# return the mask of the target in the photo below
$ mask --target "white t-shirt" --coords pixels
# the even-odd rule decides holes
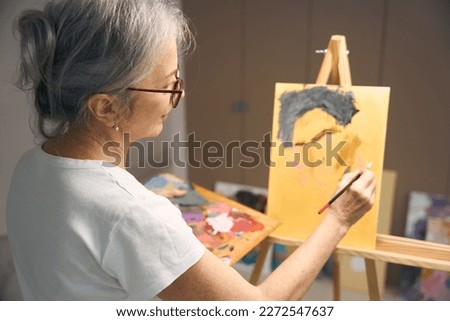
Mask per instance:
[[[180,211],[165,198],[157,195],[147,189],[125,170],[100,161],[71,159],[49,155],[38,146],[25,154],[18,163],[10,186],[7,203],[7,229],[21,290],[26,300],[148,300],[153,298],[200,259],[206,249],[197,239],[182,218]]]

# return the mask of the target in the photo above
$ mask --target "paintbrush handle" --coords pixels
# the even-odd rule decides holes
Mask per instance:
[[[318,211],[318,214],[320,214],[324,211],[335,201],[358,179],[359,179],[362,174],[363,173],[360,173],[354,177],[349,183],[334,196]]]
[[[333,197],[332,198],[328,203],[330,205],[339,197],[353,184],[356,180],[360,178],[361,174],[360,172],[359,174],[354,177],[348,184]]]

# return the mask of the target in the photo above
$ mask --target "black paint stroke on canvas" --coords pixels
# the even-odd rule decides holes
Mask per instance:
[[[292,143],[294,127],[296,120],[301,117],[307,112],[316,108],[320,108],[335,118],[340,125],[345,126],[350,123],[353,116],[359,111],[354,105],[355,99],[354,95],[351,91],[347,92],[341,92],[338,90],[331,90],[323,86],[319,86],[301,91],[291,91],[283,93],[280,98],[279,130],[278,137],[286,147],[291,147]]]

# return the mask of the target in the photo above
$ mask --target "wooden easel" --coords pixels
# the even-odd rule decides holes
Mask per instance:
[[[337,35],[333,35],[330,40],[315,84],[325,85],[330,82],[332,84],[348,87],[352,87],[351,75],[345,36]],[[365,263],[367,272],[367,278],[369,289],[372,289],[374,298],[379,300],[380,296],[378,288],[378,283],[375,265],[375,261],[371,260],[369,263],[366,259]],[[340,259],[339,255],[336,251],[333,256],[333,296],[334,300],[340,300]]]
[[[340,260],[339,256],[342,254],[365,258],[366,274],[370,300],[380,300],[375,263],[377,260],[392,263],[441,270],[450,272],[450,246],[441,244],[382,234],[377,234],[375,250],[362,249],[340,246],[335,250],[333,256],[334,260],[333,279],[333,296],[334,300],[340,300]],[[337,35],[333,35],[330,41],[315,84],[325,85],[328,83],[335,84],[346,87],[352,85],[345,36]],[[257,260],[250,279],[251,284],[257,284],[270,246],[275,243],[282,244],[288,246],[299,246],[303,242],[297,239],[269,235],[261,245]]]

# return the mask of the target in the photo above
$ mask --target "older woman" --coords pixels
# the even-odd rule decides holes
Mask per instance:
[[[17,26],[21,36],[21,87],[33,91],[40,133],[45,143],[25,153],[17,165],[11,184],[7,204],[7,227],[20,285],[25,299],[62,300],[146,300],[157,296],[162,299],[229,300],[280,300],[297,299],[304,294],[337,244],[351,226],[372,206],[375,184],[372,172],[366,170],[347,193],[335,202],[310,238],[259,286],[253,286],[203,247],[182,219],[179,211],[165,198],[149,191],[123,168],[128,147],[123,134],[129,135],[131,141],[146,137],[154,137],[160,133],[171,109],[176,107],[183,94],[183,83],[178,74],[178,54],[185,46],[190,36],[185,19],[179,9],[166,1],[114,0],[68,0],[50,3],[41,11],[26,11],[18,17]],[[104,151],[105,144],[112,141],[121,159],[113,164]],[[344,186],[356,173],[345,175],[338,188]]]

